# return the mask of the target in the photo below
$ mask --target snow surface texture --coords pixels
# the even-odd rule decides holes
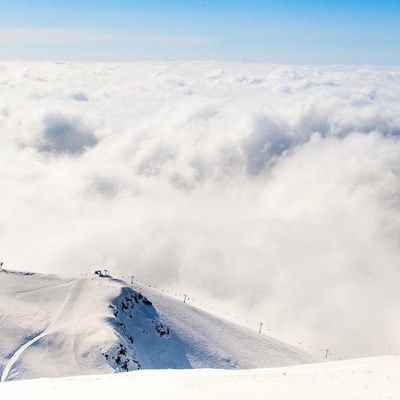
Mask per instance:
[[[398,353],[400,265],[400,67],[282,66],[210,62],[188,63],[104,63],[0,62],[0,211],[0,218],[1,260],[11,269],[39,268],[35,272],[79,274],[92,271],[92,266],[100,266],[117,274],[132,274],[151,284],[170,288],[224,307],[257,322],[261,321],[289,337],[335,351],[341,357],[392,354]]]
[[[123,282],[106,277],[96,277],[76,279],[67,279],[54,276],[5,271],[0,271],[0,317],[0,371],[1,381],[42,377],[53,377],[128,371],[143,369],[224,368],[228,369],[291,365],[312,362],[313,359],[300,351],[236,325],[218,319],[192,307],[148,290],[143,295],[139,286],[135,290]]]
[[[86,400],[124,400],[131,399],[152,400],[156,399],[175,400],[220,400],[224,399],[235,400],[253,399],[296,400],[398,400],[400,391],[400,357],[373,358],[273,369],[264,369],[233,371],[212,370],[158,371],[139,371],[120,374],[60,379],[46,379],[0,383],[0,398],[18,400],[59,400],[63,399]]]

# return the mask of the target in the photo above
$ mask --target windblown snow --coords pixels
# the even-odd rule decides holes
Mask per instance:
[[[0,274],[0,373],[2,382],[13,380],[43,377],[56,377],[97,374],[145,369],[180,369],[205,368],[242,369],[287,366],[313,362],[312,357],[292,347],[206,313],[189,305],[142,287],[129,285],[122,281],[106,276],[95,276],[80,278],[65,278],[53,275],[44,275],[3,270]]]

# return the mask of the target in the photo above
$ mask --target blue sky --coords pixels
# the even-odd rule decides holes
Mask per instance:
[[[379,1],[281,0],[214,1],[142,0],[51,0],[0,0],[0,58],[108,61],[162,60],[226,60],[250,62],[320,64],[334,63],[400,65],[400,0]]]

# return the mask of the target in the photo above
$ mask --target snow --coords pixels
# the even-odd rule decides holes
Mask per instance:
[[[153,399],[271,399],[277,400],[398,399],[400,391],[400,356],[358,359],[314,364],[311,357],[290,346],[209,314],[192,306],[145,287],[136,285],[131,286],[122,281],[108,277],[68,278],[3,270],[0,274],[0,370],[0,399],[29,399],[124,400],[132,398]]]
[[[204,368],[208,367],[230,369],[239,369],[261,367],[273,367],[316,362],[311,356],[307,356],[304,352],[274,339],[220,318],[181,301],[176,300],[146,287],[134,286],[137,290],[142,291],[146,297],[150,298],[161,318],[167,325],[172,327],[184,345],[187,354],[192,366],[196,368]]]
[[[344,400],[361,399],[366,400],[389,399],[398,399],[400,391],[400,357],[392,357],[371,358],[280,368],[232,371],[207,369],[189,370],[146,370],[108,375],[50,379],[42,379],[4,383],[0,385],[0,398],[4,399],[57,400],[62,399],[87,400],[94,399],[99,400],[108,399],[119,400],[134,399],[149,400],[160,399],[167,400],[192,399],[220,399],[241,400],[245,399],[304,400]]]
[[[141,369],[168,369],[212,368],[235,369],[285,366],[315,362],[313,358],[297,349],[206,313],[194,307],[140,286],[129,286],[125,282],[104,276],[91,276],[87,278],[63,278],[58,276],[25,273],[3,270],[0,274],[0,285],[3,289],[0,294],[0,371],[1,381],[47,377],[71,376],[130,371]]]
[[[45,376],[61,376],[108,372],[114,371],[103,361],[103,357],[98,350],[99,344],[108,347],[113,340],[114,333],[109,325],[98,323],[108,318],[109,311],[103,306],[104,302],[111,299],[115,291],[115,285],[99,280],[96,284],[99,290],[93,290],[92,279],[69,279],[48,275],[13,273],[3,271],[0,276],[2,291],[0,296],[2,321],[0,328],[1,346],[0,371],[2,371],[2,380],[7,380]]]

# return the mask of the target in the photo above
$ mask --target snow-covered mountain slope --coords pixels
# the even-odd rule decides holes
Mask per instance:
[[[398,400],[400,391],[400,357],[393,357],[372,358],[279,368],[232,371],[207,369],[193,370],[151,370],[109,375],[31,380],[14,382],[6,382],[0,385],[0,398],[18,400],[59,400],[63,399],[86,400],[124,400],[131,399],[152,400],[156,399],[171,400],[223,400],[264,399],[285,400],[335,400],[358,399],[368,400],[387,399]]]
[[[199,368],[245,369],[252,368],[285,366],[315,362],[317,361],[300,350],[247,328],[219,318],[189,304],[164,295],[151,289],[140,286],[132,286],[151,300],[164,323],[172,328],[183,344],[184,348],[192,367]]]
[[[0,381],[42,377],[54,377],[150,369],[224,368],[228,369],[282,366],[313,362],[312,358],[295,349],[244,328],[219,319],[204,312],[145,288],[132,286],[112,278],[93,276],[88,278],[70,279],[55,276],[6,271],[2,270],[0,274]]]

